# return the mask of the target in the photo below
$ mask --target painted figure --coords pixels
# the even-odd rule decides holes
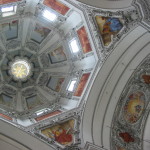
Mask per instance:
[[[144,107],[145,101],[145,97],[143,93],[141,92],[136,92],[134,93],[129,96],[127,101],[124,107],[125,117],[126,121],[130,122],[128,123],[133,123],[137,122],[142,114]]]
[[[133,142],[135,141],[133,137],[127,132],[123,132],[125,133],[119,133],[119,135],[124,141],[124,142],[128,143]]]
[[[57,141],[59,143],[64,145],[71,142],[73,139],[72,135],[69,130],[71,129],[68,130],[68,131],[62,128],[57,129],[59,130],[53,131],[55,141]]]
[[[142,75],[142,79],[143,78],[145,83],[148,84],[150,84],[150,75]]]
[[[121,19],[117,18],[104,17],[100,16],[96,16],[96,21],[98,25],[100,31],[100,35],[101,34],[104,45],[104,46],[108,46],[111,42],[113,37],[122,29],[123,25],[121,21]]]
[[[40,25],[41,24],[36,24],[34,30],[31,35],[31,40],[32,40],[40,44],[43,40],[47,37],[51,30],[47,28]]]
[[[53,126],[49,128],[47,128],[41,131],[42,134],[54,140],[60,144],[65,145],[69,145],[73,143],[73,133],[75,121],[74,120],[71,120],[67,121],[63,123]]]
[[[66,55],[63,50],[63,47],[62,46],[50,52],[49,54],[51,62],[52,63],[57,63],[62,62],[67,60]]]
[[[107,18],[109,19],[103,18],[105,19],[105,23],[103,27],[103,33],[108,33],[115,34],[115,33],[120,31],[121,30],[123,26],[119,19],[117,18]]]

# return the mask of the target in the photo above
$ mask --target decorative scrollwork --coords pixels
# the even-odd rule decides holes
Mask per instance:
[[[41,77],[39,78],[38,85],[42,86],[46,84],[48,80],[48,76],[49,78],[48,73],[43,73]]]
[[[150,88],[149,89],[150,81],[150,68],[149,70],[150,62],[150,58],[149,56],[144,60],[143,60],[142,64],[137,68],[123,91],[121,98],[120,98],[116,112],[114,114],[112,130],[112,147],[115,147],[113,143],[116,143],[116,145],[120,145],[125,148],[131,149],[135,149],[139,150],[142,149],[142,142],[139,142],[141,138],[142,140],[144,127],[146,120],[148,113],[149,115],[150,109],[148,109],[144,111],[147,107],[149,103],[150,95],[149,96]]]
[[[8,50],[13,49],[15,49],[21,46],[21,42],[16,40],[11,40],[6,46]]]
[[[10,95],[16,95],[16,93],[17,91],[11,87],[7,86],[3,86],[2,89],[4,92]]]
[[[41,64],[42,62],[43,67],[49,67],[49,58],[47,54],[42,54],[40,58],[41,60]]]
[[[38,52],[39,48],[40,47],[36,44],[32,42],[28,42],[27,44],[26,42],[26,47],[30,50],[36,52]]]
[[[26,90],[22,92],[22,95],[25,97],[30,96],[34,94],[36,94],[37,91],[36,88],[30,88],[26,89]]]

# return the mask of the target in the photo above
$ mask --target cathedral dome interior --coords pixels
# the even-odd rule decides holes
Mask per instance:
[[[150,104],[149,102],[150,96],[150,2],[147,0],[61,0],[0,0],[0,149],[10,150],[115,150],[150,150],[150,137],[149,133],[150,125]]]

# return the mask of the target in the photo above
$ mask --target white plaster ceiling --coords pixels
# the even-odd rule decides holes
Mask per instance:
[[[71,79],[75,77],[79,79],[83,73],[93,69],[96,63],[97,57],[95,52],[94,54],[94,47],[90,54],[85,54],[81,51],[80,53],[73,54],[69,47],[69,42],[73,39],[78,37],[76,32],[80,27],[84,26],[86,27],[87,25],[80,10],[66,2],[64,4],[68,5],[69,11],[64,15],[62,15],[50,8],[43,4],[43,2],[38,0],[34,1],[30,0],[29,0],[11,4],[17,5],[17,11],[16,15],[4,18],[0,20],[3,25],[1,29],[1,39],[2,37],[1,45],[3,53],[3,57],[1,59],[1,70],[2,74],[1,79],[3,82],[1,85],[2,90],[1,93],[5,93],[2,97],[10,95],[13,99],[13,103],[9,106],[2,104],[3,109],[7,111],[11,112],[15,111],[15,115],[20,112],[21,116],[29,117],[25,114],[31,114],[37,111],[45,108],[50,109],[52,108],[55,109],[61,108],[65,110],[69,110],[75,108],[78,104],[81,98],[77,98],[77,100],[70,100],[70,96],[67,96],[67,87]],[[10,72],[10,68],[15,59],[24,59],[28,61],[32,65],[31,74],[26,81],[18,81],[14,78]],[[46,20],[42,15],[44,10],[49,10],[54,12],[57,16],[57,18],[54,22]],[[63,57],[59,61],[51,55],[50,52],[60,47],[63,47]],[[37,106],[33,108],[29,105],[28,101],[33,95],[36,95]],[[63,86],[57,91],[51,87],[55,87],[55,80],[61,82],[58,80],[63,80]],[[13,30],[14,34],[6,27],[10,25],[11,27],[16,26]],[[4,5],[0,5],[2,7],[9,5],[12,3]],[[39,28],[44,29],[44,32],[37,29]],[[6,26],[4,30],[4,23],[6,23]],[[13,23],[14,20],[18,20],[17,21]],[[18,34],[17,39],[15,36]],[[12,40],[8,38],[14,38]],[[81,44],[79,49],[81,50]],[[38,30],[37,32],[34,30]]]
[[[44,89],[43,89],[38,86],[37,89],[49,100],[42,107],[38,107],[32,110],[27,110],[21,100],[22,92],[18,92],[17,103],[16,107],[13,108],[19,112],[19,116],[15,114],[12,123],[11,121],[0,121],[0,133],[1,133],[25,145],[34,150],[43,149],[41,150],[64,148],[57,143],[52,141],[49,145],[50,138],[44,139],[41,139],[40,128],[50,124],[53,125],[63,121],[74,117],[77,121],[76,133],[80,133],[81,143],[82,148],[86,142],[89,142],[99,146],[102,148],[110,150],[111,148],[111,127],[114,113],[121,94],[131,75],[140,63],[149,53],[149,26],[143,20],[144,16],[141,15],[139,7],[131,5],[132,0],[126,1],[125,0],[119,1],[89,1],[79,0],[82,2],[99,8],[95,10],[91,7],[86,9],[85,5],[77,4],[75,0],[75,6],[80,6],[84,13],[79,9],[64,1],[72,10],[66,17],[65,21],[60,23],[51,25],[40,16],[42,8],[37,5],[39,1],[37,0],[27,0],[25,5],[22,9],[26,9],[23,14],[1,19],[0,24],[14,19],[19,19],[23,29],[20,29],[21,43],[24,49],[26,41],[30,41],[30,34],[34,27],[35,22],[41,23],[53,31],[52,37],[50,36],[38,47],[40,51],[33,54],[41,54],[50,51],[47,49],[53,47],[54,43],[59,39],[66,42],[66,36],[72,29],[76,29],[83,25],[86,27],[93,51],[90,55],[86,55],[82,54],[72,58],[68,50],[66,53],[68,57],[66,63],[61,63],[57,65],[51,65],[46,68],[42,67],[40,71],[44,69],[52,74],[61,76],[62,75],[67,77],[64,87],[60,93],[50,93]],[[114,38],[112,43],[108,47],[104,45],[98,31],[97,26],[94,20],[95,16],[103,14],[105,16],[123,17],[123,22],[125,25],[120,33]],[[89,84],[85,94],[79,98],[65,97],[66,89],[69,82],[74,73],[81,76],[83,70],[89,72],[89,71],[93,73],[91,80],[89,80]],[[60,105],[64,113],[40,122],[36,122],[34,118],[38,109],[49,108],[51,100],[54,98],[61,98],[56,108],[60,108]],[[144,139],[149,140],[148,132],[149,130],[149,121],[147,121],[147,125],[144,134]],[[8,115],[10,110],[4,106],[2,112]],[[3,141],[0,143],[6,148],[12,145]],[[3,49],[6,49],[6,42],[1,41],[1,45]],[[144,150],[149,150],[148,141],[144,146]],[[83,120],[80,118],[84,109]],[[16,124],[16,128],[8,123]],[[100,8],[108,8],[105,10],[98,9]],[[31,143],[35,141],[35,146]],[[79,140],[78,134],[76,140]],[[32,136],[26,133],[29,132]],[[136,17],[137,13],[139,18]],[[59,17],[63,20],[64,18]]]
[[[93,1],[89,0],[77,0],[88,5],[90,5],[96,7],[107,9],[119,9],[123,8],[130,7],[133,0],[91,0]]]

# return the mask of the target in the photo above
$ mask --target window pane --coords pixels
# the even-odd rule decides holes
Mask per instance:
[[[79,51],[79,47],[77,43],[77,39],[76,41],[75,39],[71,41],[70,44],[71,48],[74,54],[75,53]]]
[[[72,92],[77,81],[76,80],[72,80],[68,88],[68,91]]]
[[[14,10],[14,7],[12,6],[8,7],[4,7],[0,10],[4,13],[5,12],[9,12]]]
[[[53,13],[47,10],[45,10],[43,14],[44,17],[49,20],[52,21],[56,20],[57,16]]]

